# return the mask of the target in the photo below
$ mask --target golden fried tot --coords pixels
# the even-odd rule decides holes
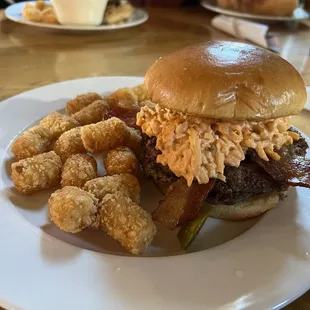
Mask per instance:
[[[41,120],[40,125],[46,127],[50,129],[52,134],[55,139],[59,138],[63,133],[71,129],[79,126],[78,122],[74,119],[71,117],[62,114],[57,112],[53,112]]]
[[[84,229],[88,227],[98,227],[99,219],[97,215],[98,211],[97,205],[98,201],[92,194],[85,191],[79,188],[71,186],[67,186],[59,190],[58,190],[52,194],[49,200],[49,216],[56,226],[62,230],[68,232],[73,233],[77,233]]]
[[[30,157],[46,152],[50,149],[51,145],[53,142],[53,136],[49,128],[38,125],[31,128],[23,133],[12,143],[11,150],[18,160]]]
[[[150,215],[145,210],[135,203],[129,198],[118,192],[114,194],[107,194],[99,204],[98,207],[100,215],[100,228],[112,237],[118,241],[128,250],[133,254],[137,255],[145,250],[152,241],[157,231],[156,227]]]
[[[104,158],[104,163],[105,169],[108,175],[127,173],[136,175],[138,168],[138,161],[136,157],[132,151],[127,147],[119,147],[117,148],[112,150],[108,152]]]
[[[97,164],[95,158],[89,155],[85,154],[74,154],[69,157],[64,164],[61,176],[61,187],[70,186],[74,186],[82,188],[86,182],[92,179],[97,178]]]
[[[140,154],[141,150],[141,142],[142,138],[140,132],[137,130],[133,128],[128,127],[128,134],[124,142],[124,145],[130,148],[136,155],[137,156]]]
[[[77,127],[63,133],[56,142],[54,146],[54,150],[61,158],[64,163],[70,155],[81,153],[86,153],[86,150],[83,144],[81,137],[81,127]]]
[[[123,144],[124,141],[128,135],[128,128],[124,122],[117,118],[113,117],[110,119],[93,124],[83,126],[81,132],[81,136],[84,146],[87,151],[92,153],[96,153],[109,150],[117,147]]]
[[[104,111],[109,109],[109,106],[107,102],[103,100],[97,100],[92,103],[86,107],[72,115],[72,117],[78,121],[80,125],[86,125],[99,122],[103,119],[102,118]]]
[[[132,88],[132,89],[134,93],[137,97],[138,99],[138,103],[139,103],[146,100],[150,99],[148,92],[144,84],[140,84]]]
[[[42,16],[41,20],[43,23],[54,24],[58,24],[58,20],[54,11],[53,8],[45,8],[42,12]]]
[[[26,2],[24,6],[24,9],[30,8],[34,8],[34,7],[31,3],[27,2]]]
[[[120,107],[128,109],[130,109],[136,105],[138,105],[138,99],[131,88],[123,88],[117,90],[113,93],[106,97],[106,99],[111,107],[111,108]]]
[[[103,98],[97,93],[93,92],[89,92],[89,93],[82,94],[67,102],[66,107],[67,112],[71,117],[71,115],[76,113],[92,103],[97,100],[101,100]]]
[[[27,195],[32,193],[43,189],[52,187],[60,183],[60,179],[62,166],[62,162],[59,156],[53,151],[41,154],[25,159],[19,161],[12,164],[12,173],[11,177],[16,188],[18,192],[22,194]]]
[[[128,109],[136,109],[136,106],[141,102],[150,98],[147,91],[144,85],[142,84],[132,88],[124,88],[116,90],[115,92],[111,94],[106,98],[111,108],[118,107],[120,107]]]
[[[46,7],[46,2],[41,0],[39,0],[35,2],[34,7],[39,10],[41,11],[45,9]]]
[[[106,194],[112,194],[118,192],[122,193],[124,196],[128,196],[132,200],[138,204],[140,200],[140,187],[139,182],[136,177],[130,174],[120,174],[118,175],[108,176],[96,178],[86,182],[83,189],[93,194],[100,202]]]
[[[33,7],[28,6],[24,8],[22,12],[22,16],[27,20],[33,22],[41,22],[41,20],[42,16],[41,11],[34,7]]]

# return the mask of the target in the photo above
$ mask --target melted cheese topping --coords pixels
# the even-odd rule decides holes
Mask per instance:
[[[163,165],[168,165],[171,171],[178,177],[184,177],[187,181],[189,187],[195,178],[200,184],[209,182],[209,178],[218,178],[225,181],[224,171],[225,165],[238,167],[241,161],[245,159],[245,151],[249,148],[255,149],[260,157],[267,161],[269,160],[268,156],[273,159],[277,160],[281,157],[274,151],[280,149],[283,144],[292,144],[294,139],[298,140],[299,136],[295,133],[287,131],[290,126],[289,118],[278,118],[260,122],[252,121],[242,121],[237,123],[223,122],[215,120],[196,117],[173,111],[156,105],[154,109],[147,106],[143,107],[137,116],[137,124],[141,127],[143,132],[149,136],[154,136],[157,138],[156,149],[160,150],[161,154],[157,156],[157,162]]]

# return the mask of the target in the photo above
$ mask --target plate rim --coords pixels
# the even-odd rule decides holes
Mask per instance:
[[[89,26],[69,26],[58,24],[60,25],[53,24],[41,23],[37,23],[25,20],[24,17],[18,18],[9,13],[14,8],[18,9],[20,6],[21,8],[27,3],[33,3],[36,1],[24,1],[12,4],[5,9],[5,16],[10,20],[17,23],[40,28],[57,30],[72,31],[90,31],[88,32],[97,31],[107,31],[116,30],[134,27],[142,24],[146,22],[149,18],[149,14],[144,10],[140,8],[134,7],[134,11],[142,14],[141,18],[135,21],[127,22],[117,25],[111,25]]]
[[[212,249],[189,254],[185,255],[164,257],[160,258],[145,257],[143,258],[139,257],[138,259],[140,263],[150,265],[151,262],[157,265],[161,265],[166,264],[171,265],[171,263],[178,262],[182,264],[190,259],[195,262],[200,260],[204,253],[210,252],[221,253],[228,245],[231,249],[233,243],[235,243],[237,238],[240,243],[249,233],[245,233],[233,240]],[[65,81],[44,86],[24,92],[15,96],[8,98],[0,103],[0,108],[13,103],[13,100],[17,100],[23,97],[30,97],[35,93],[48,90],[48,88],[52,89],[55,87],[65,87],[71,84],[76,84],[84,82],[88,80],[90,84],[96,80],[100,81],[104,85],[104,81],[121,79],[131,81],[137,81],[138,84],[143,78],[139,77],[109,76],[99,77],[78,79],[78,80]],[[106,260],[116,259],[121,264],[131,263],[138,258],[134,257],[120,257],[108,254],[97,253],[87,250],[83,250],[83,258],[87,257],[88,260],[93,259],[102,263]],[[279,305],[278,301],[273,301],[277,303],[272,305],[273,309],[279,309],[294,300],[307,291],[310,286],[310,280],[307,279],[307,287],[302,290],[299,290],[295,295],[285,299]],[[56,242],[48,235],[47,235],[49,246],[56,246],[57,248],[68,249],[74,249],[76,252],[78,248],[72,245],[64,243],[64,242],[54,238]],[[28,234],[32,236],[32,239],[40,239],[41,235],[34,231],[32,227],[27,227],[27,225],[23,225],[19,228],[25,232],[25,236]],[[14,209],[11,209],[8,213],[8,221],[14,220],[14,225],[17,224],[19,225],[22,218],[18,220]],[[6,228],[11,229],[5,219],[0,217],[0,223],[4,223]],[[0,292],[0,305],[4,304],[1,300],[3,299],[1,290]],[[5,199],[0,194],[0,201],[4,203]],[[0,189],[3,189],[2,178],[0,180]],[[3,228],[0,224],[0,234],[3,233]],[[310,274],[310,267],[307,271],[307,274]],[[206,257],[211,257],[215,255],[206,255]],[[0,255],[0,263],[3,259]],[[41,260],[42,258],[36,257],[36,259]],[[27,238],[25,242],[30,242]],[[4,286],[0,283],[0,288]],[[4,159],[2,155],[0,159]],[[9,204],[7,200],[5,204]],[[309,236],[310,231],[309,229],[308,234]],[[2,160],[1,162],[1,168],[2,166]]]
[[[217,5],[212,3],[215,0],[201,0],[200,5],[206,9],[213,11],[217,13],[234,17],[258,20],[273,21],[282,21],[286,22],[293,21],[300,21],[305,20],[310,18],[310,14],[305,11],[304,12],[308,14],[308,16],[297,18],[299,17],[291,16],[281,16],[263,15],[247,13],[238,12],[236,11],[222,8]]]

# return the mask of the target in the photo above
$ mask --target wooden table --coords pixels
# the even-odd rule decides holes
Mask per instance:
[[[149,9],[150,18],[147,23],[138,27],[116,31],[92,33],[93,34],[64,33],[42,30],[38,28],[26,26],[11,22],[5,18],[3,12],[0,11],[0,101],[16,94],[36,87],[61,81],[86,77],[116,75],[131,75],[143,76],[149,66],[160,56],[187,45],[211,39],[238,40],[210,27],[210,19],[215,15],[201,8],[173,9],[155,9]],[[281,24],[274,24],[272,28],[281,46],[281,55],[292,63],[302,75],[305,80],[306,84],[310,85],[310,59],[309,55],[310,39],[310,30],[305,26],[300,27],[297,31],[289,31]],[[302,111],[300,115],[293,117],[292,123],[310,136],[310,112]],[[310,309],[310,291],[285,309],[289,310]]]

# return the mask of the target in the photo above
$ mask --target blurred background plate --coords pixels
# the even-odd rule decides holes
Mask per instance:
[[[36,1],[29,1],[27,2],[21,2],[13,4],[6,9],[5,12],[6,17],[11,20],[19,23],[37,27],[52,29],[61,30],[86,31],[103,31],[120,29],[132,27],[142,24],[148,20],[148,15],[145,11],[141,9],[135,8],[130,18],[125,22],[119,24],[109,25],[104,24],[97,26],[76,25],[76,26],[72,25],[68,26],[63,25],[40,23],[31,22],[26,20],[22,15],[22,11],[26,3],[31,3],[32,5]]]
[[[295,21],[304,20],[309,18],[309,14],[304,10],[302,8],[298,8],[294,10],[293,16],[278,16],[260,15],[247,13],[239,12],[232,10],[224,9],[218,6],[216,0],[204,0],[202,1],[201,2],[201,6],[209,10],[222,14],[240,18],[252,19],[270,21]]]

